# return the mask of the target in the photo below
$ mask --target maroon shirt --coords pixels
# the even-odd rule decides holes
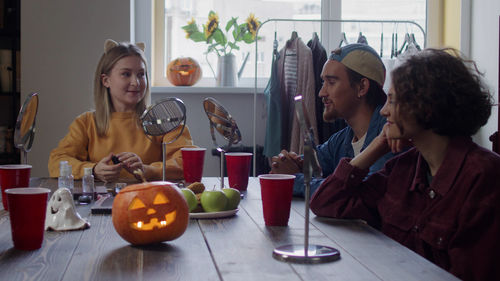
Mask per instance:
[[[349,165],[349,159],[342,159],[334,173],[327,178],[314,194],[311,200],[311,210],[318,216],[353,219],[363,219],[390,237],[460,278],[467,280],[500,280],[500,156],[477,145],[469,138],[458,137],[451,140],[443,163],[429,185],[428,182],[428,167],[420,153],[414,148],[386,162],[383,169],[366,178],[368,170],[362,170]]]

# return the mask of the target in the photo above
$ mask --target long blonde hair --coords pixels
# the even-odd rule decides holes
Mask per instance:
[[[101,57],[97,66],[94,79],[94,94],[95,116],[97,131],[99,136],[104,136],[108,129],[112,111],[112,103],[108,88],[103,85],[101,77],[102,74],[110,75],[112,69],[118,60],[128,56],[137,56],[141,59],[145,66],[146,90],[144,97],[136,106],[137,122],[140,127],[140,122],[139,118],[146,108],[150,103],[150,89],[149,78],[147,70],[147,62],[144,53],[137,45],[123,42],[117,43],[108,39],[106,42],[105,51]],[[109,41],[113,42],[110,48]]]

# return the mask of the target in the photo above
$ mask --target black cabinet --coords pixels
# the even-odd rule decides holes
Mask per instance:
[[[14,127],[20,107],[20,0],[0,0],[0,164],[15,163],[20,163],[20,152],[14,147],[13,140]]]

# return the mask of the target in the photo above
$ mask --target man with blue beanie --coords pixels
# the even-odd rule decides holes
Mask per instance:
[[[334,171],[342,157],[354,157],[367,147],[370,142],[380,133],[387,120],[378,113],[386,100],[386,95],[382,88],[385,80],[385,66],[376,51],[366,44],[350,44],[332,51],[322,70],[321,77],[324,82],[319,94],[324,104],[323,120],[328,121],[333,121],[338,118],[344,118],[348,126],[330,137],[328,141],[316,147],[317,155],[322,171],[322,178],[313,178],[311,185],[311,195],[316,190],[324,179]],[[272,157],[272,164],[271,173],[290,174],[295,174],[294,196],[304,196],[304,177],[302,173],[302,159],[295,153],[284,150],[277,156]],[[370,167],[370,174],[382,168],[386,161],[395,155],[388,153]]]

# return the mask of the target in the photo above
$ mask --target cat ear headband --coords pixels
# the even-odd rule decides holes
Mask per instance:
[[[104,52],[107,53],[108,53],[108,51],[117,46],[118,46],[118,43],[115,41],[111,39],[107,39],[104,44]],[[139,43],[135,43],[136,46],[144,52],[145,48],[145,44],[141,42],[137,42]]]

